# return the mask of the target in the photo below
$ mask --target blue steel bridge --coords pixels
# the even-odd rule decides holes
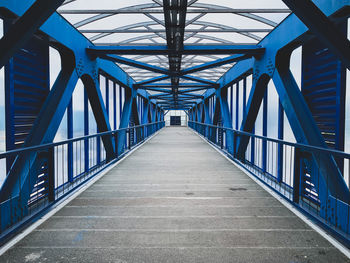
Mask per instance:
[[[275,0],[253,1],[157,0],[118,1],[66,0],[0,0],[0,129],[0,188],[0,262],[350,262],[350,192],[349,115],[350,51],[348,22],[350,11],[350,0]],[[174,114],[183,113],[174,126]]]

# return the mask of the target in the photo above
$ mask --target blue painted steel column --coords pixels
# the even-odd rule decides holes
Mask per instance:
[[[263,132],[263,136],[267,137],[267,118],[268,110],[267,112],[268,95],[268,91],[266,90],[263,101],[263,128],[262,126]],[[264,140],[262,142],[262,168],[263,172],[266,172],[267,162],[267,142],[268,141]]]
[[[132,110],[132,102],[133,104],[132,91],[129,89],[125,88],[125,99],[119,128],[121,129],[126,128],[129,126],[130,118]],[[126,137],[126,132],[127,131],[123,130],[118,132],[118,147],[117,145],[118,152],[118,156],[119,156],[124,152]]]
[[[246,116],[246,93],[247,85],[247,81],[246,76],[243,80],[243,115],[242,113],[243,117],[242,119],[244,119]]]
[[[105,97],[106,111],[108,118],[109,116],[109,106],[110,108],[109,101],[109,80],[106,76],[105,78]]]
[[[85,90],[84,91],[84,134],[85,136],[89,135],[89,106],[88,108],[89,103],[87,94]],[[88,172],[89,170],[89,156],[90,151],[89,146],[89,141],[90,140],[86,139],[84,141],[84,164],[85,172]]]
[[[255,78],[249,97],[247,107],[247,111],[246,118],[242,122],[240,130],[246,132],[252,132],[255,125],[255,123],[261,104],[266,92],[267,88],[267,84],[270,78],[266,74],[256,79]],[[237,158],[243,161],[245,157],[245,153],[250,139],[248,136],[239,136],[237,146]],[[253,145],[253,140],[252,143]]]
[[[281,63],[273,75],[273,79],[282,104],[292,129],[297,142],[325,148],[327,147],[322,136],[319,131],[303,97],[298,86],[293,77],[292,74],[287,66],[290,63]],[[333,157],[326,154],[314,154],[313,157],[320,171],[320,178],[311,177],[316,188],[319,189],[319,199],[325,204],[329,194],[348,203],[350,200],[350,196],[348,188],[341,174]]]
[[[277,162],[278,160],[277,169],[277,178],[278,182],[282,182],[283,178],[283,146],[284,145],[280,144],[278,146],[278,151]],[[284,126],[284,112],[283,107],[279,99],[278,110],[278,139],[283,140]]]
[[[204,116],[204,123],[207,124],[212,124],[211,121],[210,117],[209,112],[210,109],[208,108],[210,107],[209,104],[209,99],[205,99],[207,100],[204,100],[203,106]],[[209,137],[209,134],[210,128],[206,126],[204,133],[205,138],[206,137]]]
[[[69,104],[67,108],[67,138],[69,139],[73,138],[73,100],[71,99]],[[73,149],[73,143],[69,143],[68,146],[68,162],[67,166],[68,172],[68,182],[73,182],[73,168],[74,164]]]
[[[99,132],[112,131],[109,124],[109,120],[106,109],[104,106],[104,104],[101,92],[99,88],[99,83],[93,80],[90,76],[84,75],[82,78],[84,85],[86,91],[89,99]],[[114,141],[111,136],[102,136],[102,141],[104,145],[106,152],[106,161],[108,162],[115,158],[114,145]]]
[[[227,88],[223,88],[225,89],[221,89],[220,96],[219,94],[220,102],[221,113],[222,115],[223,127],[227,128],[232,129],[232,121],[231,116],[228,105],[227,96]],[[234,153],[233,142],[234,144],[234,136],[232,130],[226,130],[226,142],[227,150],[229,153],[233,155]]]
[[[230,88],[230,110],[231,120],[233,120],[233,86],[228,87]]]
[[[237,82],[236,85],[236,103],[235,107],[236,105],[235,120],[235,127],[237,131],[239,127],[239,82]]]
[[[116,93],[117,85],[114,81],[113,88],[113,113],[114,119],[113,117],[114,126],[113,124],[114,130],[117,130],[117,98]],[[117,150],[116,151],[117,153]]]
[[[150,102],[148,100],[144,99],[142,103],[143,103],[143,112],[142,117],[141,124],[148,124],[150,120],[149,121],[148,114],[149,114]],[[146,137],[148,136],[148,128],[149,130],[148,126],[146,127],[141,128],[143,129],[143,136]]]

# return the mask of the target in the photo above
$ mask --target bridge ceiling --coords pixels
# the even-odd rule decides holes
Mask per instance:
[[[291,11],[279,0],[251,0],[247,1],[237,0],[216,0],[215,2],[207,0],[130,0],[126,1],[104,0],[67,0],[57,11],[98,47],[110,47],[113,52],[99,53],[99,56],[113,61],[126,71],[136,82],[141,83],[159,77],[156,81],[149,82],[150,87],[145,87],[157,100],[164,102],[164,108],[185,108],[208,88],[211,82],[215,82],[238,61],[250,57],[245,53],[238,53],[242,56],[232,57],[233,53],[227,52],[190,52],[184,53],[180,51],[189,46],[194,46],[194,51],[199,46],[209,46],[213,47],[228,46],[254,46],[286,17]],[[122,46],[126,48],[131,46],[135,49],[152,48],[157,51],[165,46],[177,53],[156,52],[132,53],[126,54],[119,50]],[[182,72],[210,62],[215,63],[190,72],[190,77],[184,78]],[[168,74],[169,78],[161,78]],[[208,83],[203,83],[204,78]],[[116,47],[118,52],[112,49]],[[164,74],[164,70],[169,71]]]

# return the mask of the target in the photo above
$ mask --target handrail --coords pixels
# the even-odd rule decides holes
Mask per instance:
[[[341,156],[350,159],[350,154],[338,150],[309,145],[304,144],[300,143],[295,143],[282,140],[268,137],[254,134],[242,131],[236,130],[232,128],[229,128],[221,126],[217,126],[209,124],[202,123],[194,121],[188,121],[189,123],[193,123],[206,126],[209,127],[215,128],[232,131],[233,132],[237,134],[244,135],[269,141],[277,143],[281,143],[285,145],[291,146],[306,150],[315,151],[326,152]]]
[[[156,122],[140,125],[133,126],[105,132],[97,133],[90,135],[83,136],[65,140],[63,141],[38,145],[22,148],[21,148],[0,153],[0,159],[4,158],[10,155],[15,155],[20,153],[24,153],[30,151],[35,151],[45,149],[49,147],[53,147],[62,145],[82,140],[87,139],[104,136],[107,135],[112,135],[119,132],[142,127],[146,127],[151,125],[163,123],[163,121],[159,121],[161,122]]]

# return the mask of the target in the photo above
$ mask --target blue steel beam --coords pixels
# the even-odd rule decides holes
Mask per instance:
[[[250,55],[234,55],[221,59],[220,59],[206,63],[196,66],[183,70],[178,74],[183,75],[194,73],[200,71],[217,67],[239,61],[248,59],[252,56]]]
[[[155,104],[151,103],[150,106],[150,111],[151,115],[150,113],[151,117],[151,122],[155,122],[156,120],[155,109],[157,108],[157,104]]]
[[[69,105],[73,91],[78,80],[78,77],[74,71],[74,62],[68,54],[62,58],[62,69],[53,86],[42,108],[34,125],[23,146],[24,147],[28,147],[52,142],[68,105]],[[36,166],[36,162],[37,154],[33,152],[26,155],[20,155],[15,161],[0,190],[0,202],[5,201],[10,197],[14,197],[18,196],[20,191],[24,202],[28,200],[30,194],[36,180],[35,178],[30,178],[30,176],[34,176],[38,173],[28,173],[28,169],[31,170]],[[27,165],[31,163],[31,167]]]
[[[168,75],[163,75],[165,76],[161,76],[148,79],[141,81],[136,83],[135,85],[140,86],[140,85],[144,85],[148,84],[153,83],[164,80],[168,79],[171,77]]]
[[[150,71],[175,77],[179,77],[185,75],[208,69],[213,68],[247,59],[251,58],[251,55],[235,55],[213,61],[196,66],[183,70],[179,72],[173,72],[166,69],[148,64],[147,63],[139,62],[135,60],[122,57],[114,55],[104,55],[99,57],[100,58],[127,65],[137,68],[144,69]]]
[[[184,75],[179,77],[185,79],[190,80],[196,82],[202,83],[210,85],[216,85],[216,82],[209,80],[208,80],[201,78],[189,75]]]
[[[82,78],[84,85],[85,90],[87,94],[96,122],[97,126],[99,132],[111,131],[111,129],[107,112],[103,99],[99,85],[100,84],[95,82],[89,75],[83,75]],[[106,151],[106,161],[108,162],[115,158],[115,145],[114,140],[112,140],[111,136],[102,136],[102,140]]]
[[[281,65],[276,71],[273,76],[273,80],[277,91],[279,95],[281,103],[288,118],[291,127],[298,143],[327,148],[326,144],[306,103],[301,92],[290,71],[285,65]],[[318,193],[322,202],[325,202],[329,194],[347,203],[350,203],[350,195],[349,190],[333,157],[327,154],[314,154],[313,157],[320,171],[320,178],[311,178],[316,187],[319,191]]]
[[[348,69],[350,69],[350,42],[347,38],[327,16],[310,0],[305,0],[301,1],[295,0],[282,0],[293,12],[317,37],[319,39],[337,56]]]
[[[101,58],[122,64],[131,66],[137,68],[146,70],[162,74],[171,75],[171,72],[166,69],[148,64],[147,63],[139,62],[135,60],[130,59],[114,55],[104,55],[106,56],[101,56]]]
[[[243,54],[258,55],[262,54],[265,50],[261,46],[255,45],[185,45],[183,49],[177,50],[173,48],[169,47],[165,45],[157,46],[150,46],[92,46],[87,49],[87,52],[92,55],[104,55],[108,54],[131,55],[209,55],[207,54],[224,55]]]
[[[197,77],[189,75],[184,75],[179,77],[181,78],[193,81],[198,83],[202,83],[208,85],[212,85],[216,86],[218,84],[214,81],[212,81]],[[171,76],[167,75],[163,75],[165,76],[161,76],[149,79],[142,81],[136,83],[136,86],[139,86],[148,84],[153,83],[167,79],[171,78]]]
[[[204,123],[208,124],[212,124],[209,113],[209,101],[210,100],[206,99],[204,101],[204,106],[203,110],[204,114]]]
[[[144,100],[143,105],[144,109],[141,121],[141,124],[146,124],[150,122],[149,118],[150,108],[150,104],[148,100]]]
[[[180,90],[179,89],[178,94],[183,94],[187,93],[200,91],[210,89],[210,87],[200,87],[202,88],[198,88],[186,89]]]
[[[171,83],[161,83],[157,84],[153,84],[141,85],[140,86],[135,84],[134,86],[138,87],[139,88],[146,88],[144,89],[151,88],[170,88],[172,87]],[[180,83],[178,87],[181,88],[203,88],[201,87],[208,88],[212,88],[216,87],[212,85],[196,84],[184,83]]]
[[[146,88],[142,87],[137,89],[141,89],[148,90],[158,92],[168,93],[170,94],[173,92],[169,89],[159,88]]]
[[[197,117],[197,122],[201,122],[201,119],[203,111],[203,104],[201,103],[197,105],[197,112],[196,119]]]
[[[222,118],[222,123],[223,127],[231,129],[233,128],[232,124],[232,120],[228,105],[227,96],[227,88],[223,89],[218,89],[216,94],[217,100],[217,105],[219,102],[221,116]],[[234,153],[233,144],[233,132],[229,129],[226,133],[226,143],[228,152],[232,154]]]
[[[56,10],[65,0],[36,0],[26,11],[11,27],[6,33],[0,40],[0,70],[8,61],[32,36],[40,27]]]
[[[133,113],[133,108],[134,108],[133,104],[135,104],[137,95],[135,91],[131,90],[125,90],[125,99],[123,107],[121,119],[119,129],[127,128],[128,127],[130,122],[131,116]],[[126,132],[127,131],[123,130],[119,132],[118,131],[117,137],[118,145],[116,146],[118,155],[122,154],[125,148]]]

